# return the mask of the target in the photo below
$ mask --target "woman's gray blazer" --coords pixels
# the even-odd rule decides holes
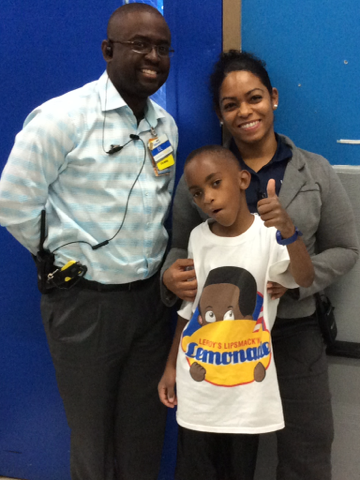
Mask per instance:
[[[290,216],[293,222],[303,234],[303,239],[312,258],[315,270],[315,280],[311,288],[299,288],[295,295],[286,294],[281,298],[277,315],[282,318],[297,318],[311,315],[315,309],[314,293],[322,290],[351,269],[358,257],[358,242],[353,212],[349,199],[335,171],[326,159],[319,155],[297,148],[289,138],[280,135],[281,140],[291,148],[293,155],[286,168],[279,196],[279,200]],[[162,274],[177,258],[187,258],[187,246],[190,233],[193,228],[206,218],[202,211],[193,202],[182,175],[175,195],[173,210],[173,232],[171,248],[162,269]],[[169,306],[175,303],[176,297],[162,285],[162,299]]]

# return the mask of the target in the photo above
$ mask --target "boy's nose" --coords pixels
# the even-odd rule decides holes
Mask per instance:
[[[212,196],[211,192],[205,192],[204,195],[204,203],[207,204],[211,203],[213,200],[213,194]]]

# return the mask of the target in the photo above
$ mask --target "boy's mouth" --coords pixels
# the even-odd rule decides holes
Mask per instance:
[[[212,214],[215,215],[219,213],[219,212],[223,210],[220,208],[218,209],[212,210]]]

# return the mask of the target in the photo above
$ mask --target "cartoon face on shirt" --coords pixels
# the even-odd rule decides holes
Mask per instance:
[[[231,386],[254,381],[259,382],[263,381],[270,358],[268,348],[268,343],[269,332],[262,333],[254,330],[253,314],[256,306],[257,292],[256,282],[253,276],[243,268],[230,266],[215,268],[210,271],[203,288],[199,303],[199,313],[197,320],[201,327],[188,336],[185,328],[182,344],[182,348],[187,356],[190,367],[190,375],[197,383],[206,380],[216,385]],[[264,339],[265,349],[261,346]],[[249,355],[248,361],[245,355]]]
[[[200,314],[198,318],[198,322],[202,326],[215,322],[242,319],[252,319],[252,315],[243,315],[240,310],[239,303],[240,294],[241,294],[239,287],[233,284],[227,283],[220,283],[218,284],[211,284],[205,287],[202,293],[200,301]]]

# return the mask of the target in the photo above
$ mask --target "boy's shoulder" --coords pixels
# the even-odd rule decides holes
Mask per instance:
[[[200,238],[207,234],[210,230],[209,225],[209,220],[211,219],[207,219],[195,227],[193,229],[190,234],[190,239],[197,238],[195,237],[200,237]]]

